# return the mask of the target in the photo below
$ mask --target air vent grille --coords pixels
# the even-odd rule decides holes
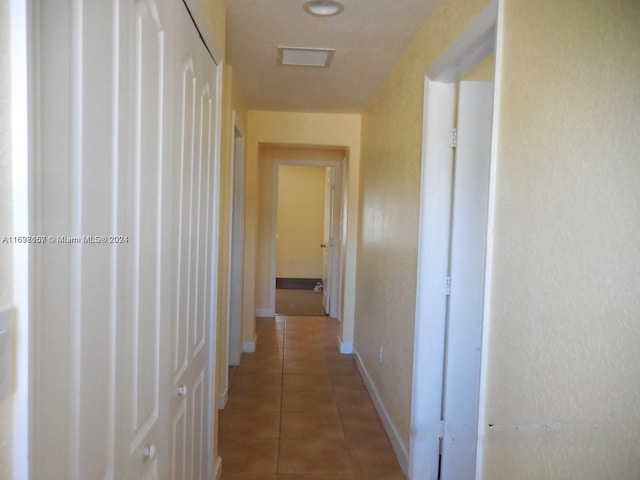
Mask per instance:
[[[292,47],[278,46],[278,63],[282,65],[291,66],[324,67],[328,67],[332,60],[335,50],[327,48],[316,48]]]

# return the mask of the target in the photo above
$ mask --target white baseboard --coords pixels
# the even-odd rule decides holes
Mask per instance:
[[[409,451],[398,430],[391,418],[374,383],[367,370],[360,356],[356,350],[354,354],[357,366],[362,375],[363,379],[380,417],[394,449],[398,461],[405,475],[408,475],[409,467]]]
[[[257,337],[255,335],[253,341],[247,341],[243,342],[243,352],[248,353],[254,353],[256,350],[256,341]]]
[[[271,307],[267,308],[260,308],[256,309],[256,317],[271,317],[275,316],[275,309],[274,307]]]
[[[221,410],[225,408],[227,404],[228,400],[228,385],[224,390],[219,396],[218,403],[218,409]]]
[[[341,354],[353,354],[354,352],[354,347],[353,342],[344,342],[339,336],[338,341],[339,350]]]
[[[215,461],[214,472],[214,480],[220,480],[222,473],[222,458],[218,456]]]

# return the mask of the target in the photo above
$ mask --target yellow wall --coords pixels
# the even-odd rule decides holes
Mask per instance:
[[[226,52],[226,9],[225,0],[199,0],[200,3],[205,13],[215,40],[221,52]]]
[[[362,145],[360,234],[358,250],[356,321],[356,348],[405,444],[409,446],[416,286],[416,274],[421,157],[424,77],[428,68],[464,30],[486,5],[488,1],[448,0],[439,5],[428,23],[403,55],[389,78],[363,115]],[[378,356],[381,344],[384,348],[383,363],[379,362]]]
[[[344,280],[345,289],[342,338],[346,342],[352,341],[353,329],[355,286],[355,266],[357,223],[357,213],[360,155],[360,115],[352,114],[326,114],[250,111],[248,121],[245,212],[245,254],[243,324],[243,341],[253,341],[254,337],[255,309],[260,305],[258,301],[268,297],[268,287],[264,275],[259,276],[257,269],[264,257],[262,252],[258,258],[258,228],[259,208],[266,208],[259,198],[259,145],[264,144],[276,144],[294,146],[324,146],[341,147],[347,150],[347,167],[349,199],[348,208],[349,224],[347,230],[345,279]]]
[[[220,155],[221,161],[219,254],[218,280],[219,284],[218,299],[218,316],[216,392],[218,402],[228,389],[228,323],[230,306],[229,301],[230,260],[231,250],[230,238],[232,217],[233,173],[235,125],[239,126],[241,130],[245,130],[247,123],[247,111],[243,93],[238,85],[231,65],[224,64],[223,71],[221,124],[221,144]],[[217,6],[217,13],[208,13],[217,19],[226,18],[226,11],[222,2],[213,2],[211,6]],[[213,24],[212,29],[223,28],[224,33],[224,21]]]
[[[227,320],[229,316],[229,307],[230,241],[233,174],[233,166],[234,120],[242,126],[246,125],[247,112],[242,93],[235,80],[232,67],[224,64],[223,75],[221,125],[221,168],[219,254],[218,285],[219,283],[218,299],[217,391],[219,395],[227,390],[227,361],[228,353],[227,330]]]
[[[11,235],[13,231],[12,220],[13,216],[12,183],[11,130],[11,114],[10,55],[10,37],[9,2],[1,2],[0,7],[0,154],[0,236]],[[0,400],[0,480],[10,480],[12,471],[13,395]],[[13,271],[12,260],[13,250],[11,246],[6,244],[0,244],[0,307],[13,304]]]
[[[640,154],[640,4],[633,0],[605,2],[573,0],[565,2],[516,0],[504,3],[504,52],[497,62],[503,76],[499,113],[494,251],[489,330],[486,411],[486,437],[481,443],[484,479],[639,479],[640,459],[637,450],[640,421],[640,255]],[[400,60],[390,78],[363,115],[361,222],[358,257],[356,324],[356,345],[394,422],[408,443],[415,297],[416,249],[424,72],[488,2],[464,0],[445,0]],[[379,344],[385,344],[385,361],[380,365],[377,358]]]
[[[495,74],[495,52],[489,55],[477,65],[468,72],[464,74],[462,80],[467,81],[493,81]]]
[[[278,168],[276,267],[276,278],[322,278],[323,251],[320,246],[323,242],[324,231],[325,181],[326,167],[282,165]]]
[[[640,234],[640,3],[634,0],[589,1],[515,0],[505,3],[503,78],[500,113],[494,267],[490,327],[487,421],[496,425],[488,429],[485,447],[485,479],[639,479],[640,468]]]

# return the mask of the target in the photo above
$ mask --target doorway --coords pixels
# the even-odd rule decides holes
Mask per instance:
[[[410,470],[410,477],[433,480],[473,479],[477,476],[481,372],[485,311],[487,260],[491,184],[494,82],[465,81],[465,75],[495,50],[498,7],[495,1],[472,24],[427,74],[425,82],[425,119],[418,266]]]
[[[274,162],[271,255],[271,271],[270,294],[275,313],[302,314],[305,303],[311,306],[315,315],[327,315],[338,319],[341,292],[340,279],[340,245],[342,189],[336,186],[342,185],[342,161],[326,160],[287,160],[279,159]],[[290,310],[282,311],[282,301],[293,303]]]
[[[228,364],[234,366],[239,365],[242,351],[242,304],[244,263],[243,259],[244,241],[244,179],[245,165],[244,161],[245,139],[244,130],[240,125],[235,112],[233,112],[232,167],[232,192],[230,246],[229,297],[229,309],[227,330],[228,340]],[[228,378],[224,385],[228,385]],[[228,368],[226,373],[228,377]]]

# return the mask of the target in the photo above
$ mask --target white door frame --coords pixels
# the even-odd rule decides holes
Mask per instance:
[[[220,392],[219,408],[224,408],[227,402],[229,381],[228,376],[228,365],[238,365],[243,350],[242,341],[242,303],[243,281],[244,221],[245,143],[246,137],[244,128],[234,109],[232,113],[231,151],[231,162],[232,187],[230,207],[229,250],[230,259],[228,277],[228,309],[226,321],[226,342],[228,350],[225,362],[224,383],[223,392]]]
[[[210,267],[211,276],[209,280],[210,290],[210,297],[209,340],[209,371],[208,388],[206,400],[206,445],[207,449],[206,473],[207,478],[218,478],[221,474],[222,458],[212,456],[217,440],[216,436],[217,428],[215,424],[217,420],[216,407],[217,384],[216,379],[217,373],[218,311],[219,283],[218,279],[219,257],[220,204],[221,176],[221,153],[222,101],[223,75],[224,65],[218,56],[212,58],[216,63],[215,120],[214,124],[213,199],[211,209],[212,214],[211,223],[211,252]],[[218,55],[217,49],[213,47],[214,43],[205,44],[213,55]],[[195,17],[196,24],[199,17]]]
[[[445,280],[448,273],[452,172],[451,129],[454,125],[455,105],[455,81],[495,49],[496,59],[494,86],[494,112],[490,166],[487,242],[482,337],[478,446],[476,460],[476,479],[481,478],[482,440],[484,433],[484,416],[488,320],[490,312],[492,240],[495,182],[496,146],[500,90],[500,72],[502,4],[498,0],[494,0],[431,67],[425,77],[423,145],[416,306],[409,476],[412,479],[438,480],[439,438],[444,433],[441,418],[444,358],[445,318],[446,313]]]
[[[29,3],[22,0],[11,0],[9,8],[9,19],[11,27],[10,61],[11,79],[11,163],[13,214],[13,235],[34,235],[30,222],[29,206],[34,201],[29,179],[31,174],[35,142],[33,130],[36,111],[33,104],[29,104],[28,97],[35,93],[35,85],[29,52],[34,40],[28,40],[29,32],[34,22],[33,8]],[[13,248],[13,309],[15,371],[13,409],[13,454],[13,478],[30,478],[29,446],[31,439],[32,386],[31,377],[31,346],[36,341],[30,319],[30,303],[33,299],[30,293],[34,261],[33,250],[26,244],[15,244]]]
[[[324,167],[335,167],[335,185],[343,185],[344,165],[344,160],[293,160],[277,159],[274,161],[273,180],[272,211],[272,223],[270,245],[270,274],[269,293],[270,303],[269,310],[275,312],[276,278],[276,264],[278,191],[278,170],[281,165],[290,165]],[[342,242],[334,242],[334,247],[329,261],[330,265],[331,279],[330,284],[334,300],[329,315],[341,322],[342,312],[337,306],[342,305],[342,264],[339,260],[341,256]],[[342,206],[346,200],[345,192],[334,187],[334,211],[337,215],[334,219],[334,238],[342,238],[343,212]]]

